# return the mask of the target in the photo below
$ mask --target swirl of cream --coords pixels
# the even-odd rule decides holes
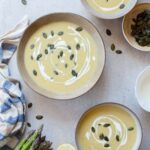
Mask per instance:
[[[106,142],[105,140],[101,140],[100,141],[99,136],[101,132],[100,127],[101,129],[104,125],[109,123],[110,125],[110,126],[106,128],[104,128],[108,130],[107,135],[104,136],[107,136],[109,138],[109,142],[110,141],[114,139],[116,139],[116,135],[119,135],[120,139],[120,141],[115,149],[118,150],[124,145],[127,143],[128,134],[126,125],[118,118],[112,115],[107,115],[109,116],[102,116],[98,118],[93,122],[92,127],[94,127],[96,132],[94,134],[91,130],[86,133],[86,138],[89,140],[93,138],[96,143],[98,144],[102,144],[103,146]],[[114,126],[115,132],[113,129]]]

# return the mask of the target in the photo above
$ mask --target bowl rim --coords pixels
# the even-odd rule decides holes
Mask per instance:
[[[140,85],[139,84],[140,79],[144,76],[147,71],[150,70],[150,66],[148,66],[144,68],[139,74],[136,79],[135,86],[135,90],[134,88],[136,98],[138,102],[138,103],[142,109],[143,109],[148,112],[150,112],[150,109],[145,108],[141,103],[142,99],[141,101],[138,90]]]
[[[102,19],[106,19],[110,20],[120,18],[127,14],[129,12],[133,9],[137,2],[137,0],[131,0],[127,3],[130,3],[127,5],[129,6],[125,8],[127,9],[123,9],[125,10],[121,12],[123,13],[119,13],[119,12],[114,14],[110,14],[100,13],[95,10],[91,7],[89,5],[87,2],[87,0],[81,0],[81,1],[83,5],[86,9],[87,10],[92,14],[97,17]]]
[[[127,14],[123,17],[122,24],[122,32],[124,37],[130,46],[136,49],[137,50],[145,52],[150,52],[150,50],[149,50],[143,49],[143,47],[139,45],[139,47],[132,45],[132,44],[128,38],[125,32],[124,24],[125,24],[126,19],[128,16],[128,14]],[[150,5],[150,3],[146,2],[142,3],[139,3],[135,5],[135,6],[129,13],[136,9],[136,8],[141,6],[144,5],[142,6],[146,5]],[[150,47],[146,47],[149,48],[150,49]]]
[[[75,130],[75,140],[78,150],[81,150],[79,148],[79,144],[77,138],[78,140],[77,135],[77,134],[79,127],[80,124],[85,115],[93,109],[100,106],[105,105],[115,105],[123,108],[129,111],[136,119],[139,125],[139,130],[141,133],[141,139],[140,137],[138,148],[140,148],[143,138],[143,130],[141,122],[137,114],[131,109],[127,106],[124,105],[120,103],[112,102],[102,102],[104,103],[97,104],[87,109],[80,117],[77,123]]]
[[[33,91],[39,95],[49,99],[54,100],[61,101],[74,100],[79,97],[86,94],[87,93],[91,90],[92,90],[99,80],[103,73],[106,61],[106,49],[103,38],[102,37],[98,29],[97,28],[91,21],[84,17],[75,13],[67,12],[55,12],[57,13],[52,13],[42,16],[38,18],[29,25],[26,29],[19,43],[17,54],[17,66],[18,66],[21,77],[28,87],[32,89]],[[45,18],[46,17],[50,16],[53,15],[72,15],[80,18],[88,23],[89,25],[93,26],[93,28],[97,33],[97,34],[101,40],[103,48],[104,58],[103,58],[104,60],[102,65],[102,69],[100,74],[96,81],[83,92],[82,93],[77,95],[78,96],[70,97],[66,97],[60,98],[60,96],[53,97],[52,95],[52,97],[48,95],[46,95],[36,90],[37,89],[32,87],[34,86],[32,86],[28,83],[28,79],[26,79],[26,78],[23,74],[21,70],[21,67],[19,61],[19,53],[21,42],[23,39],[24,35],[32,25],[41,19]]]

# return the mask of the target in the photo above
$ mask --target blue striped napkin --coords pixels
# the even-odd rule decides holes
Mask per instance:
[[[15,79],[11,78],[11,75],[9,71],[8,65],[9,61],[17,49],[17,45],[21,37],[28,25],[28,18],[24,17],[11,31],[4,35],[0,37],[0,149],[3,150],[13,150],[16,145],[17,144],[20,137],[24,131],[26,123],[25,122],[25,116],[26,108],[25,99],[22,93],[20,83]]]

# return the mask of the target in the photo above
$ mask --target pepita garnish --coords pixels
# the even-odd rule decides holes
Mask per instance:
[[[101,141],[102,140],[104,139],[104,134],[102,132],[99,137]]]
[[[134,129],[134,127],[130,127],[129,126],[128,131],[133,131]]]
[[[69,45],[66,47],[70,50],[71,50],[71,46]]]
[[[47,39],[47,35],[48,34],[44,33],[42,34],[45,39]]]
[[[38,115],[37,114],[36,119],[39,120],[43,119],[43,116],[42,115]]]
[[[57,33],[59,34],[57,35],[61,36],[65,33],[62,31],[61,31]]]
[[[23,5],[27,5],[27,0],[21,0],[21,1]]]
[[[55,69],[54,73],[57,75],[59,75],[59,74]]]
[[[114,51],[116,47],[114,43],[112,44],[111,45],[111,50]]]
[[[78,73],[74,70],[72,70],[72,75],[76,77],[78,76]]]
[[[106,29],[106,34],[109,36],[113,35],[112,34],[110,30],[111,29]]]
[[[105,146],[103,147],[109,147],[111,146],[107,143],[103,145]]]
[[[34,49],[35,45],[33,44],[31,44],[30,48],[33,49]]]
[[[45,50],[45,54],[47,55],[48,54],[48,50],[46,48]]]
[[[91,130],[94,134],[96,131],[94,127],[91,127]]]
[[[53,37],[54,35],[54,31],[52,29],[51,34]]]
[[[109,140],[110,139],[106,136],[104,136],[104,140],[108,142]]]
[[[65,64],[65,68],[69,67],[68,66],[68,64]]]
[[[31,127],[31,125],[28,121],[27,123],[27,126],[30,127]]]
[[[35,70],[33,70],[33,75],[36,76],[37,76],[37,71]]]
[[[82,27],[78,27],[77,26],[76,31],[80,32],[84,29]]]
[[[121,4],[119,8],[121,9],[125,8],[125,4]]]
[[[76,49],[79,50],[81,46],[80,46],[79,42],[76,46]]]
[[[106,127],[109,127],[110,125],[111,124],[107,123],[102,126]]]
[[[28,108],[30,108],[34,105],[32,103],[28,103]]]
[[[48,44],[48,46],[50,49],[54,49],[55,48],[54,44]]]
[[[74,54],[71,54],[70,56],[70,60],[73,60],[74,58]]]
[[[119,142],[120,140],[120,139],[119,135],[116,135],[116,141]]]
[[[122,52],[123,51],[119,50],[114,51],[117,53],[115,54],[122,54]]]
[[[60,52],[60,57],[64,56],[63,55],[63,51]]]
[[[42,56],[42,54],[39,54],[36,59],[38,61]]]

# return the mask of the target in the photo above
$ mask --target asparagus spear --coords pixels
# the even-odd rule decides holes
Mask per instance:
[[[28,150],[32,144],[39,135],[41,135],[41,133],[43,129],[43,125],[31,136],[23,146],[21,149],[22,150]]]
[[[35,130],[33,130],[29,132],[26,136],[26,137],[21,140],[15,149],[16,150],[20,150],[22,147],[30,137],[34,134]]]

